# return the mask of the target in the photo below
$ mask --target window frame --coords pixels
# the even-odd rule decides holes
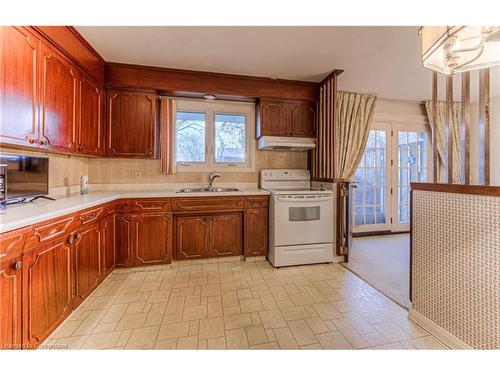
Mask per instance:
[[[223,101],[211,101],[196,99],[177,99],[175,107],[176,111],[175,119],[177,119],[177,111],[182,112],[194,112],[205,113],[205,162],[177,162],[177,131],[175,131],[174,150],[176,170],[180,172],[205,172],[209,171],[244,172],[255,172],[255,151],[256,147],[255,140],[255,103],[245,102]],[[216,114],[223,114],[244,115],[246,118],[246,142],[245,147],[246,161],[243,163],[230,162],[215,162],[216,137],[215,139],[215,124]]]

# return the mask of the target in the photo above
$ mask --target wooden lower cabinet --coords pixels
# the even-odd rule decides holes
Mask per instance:
[[[43,341],[72,311],[73,294],[72,247],[70,243],[70,236],[65,236],[34,249],[22,256],[23,271],[22,276],[23,289],[22,304],[23,314],[22,341],[24,347],[31,348],[35,347]]]
[[[244,256],[265,256],[268,252],[268,208],[263,209],[245,209],[244,216],[244,220],[245,224],[244,229]]]
[[[19,349],[21,344],[21,321],[22,317],[21,313],[22,284],[21,257],[6,261],[0,261],[0,350],[13,349]]]
[[[208,250],[210,245],[210,216],[204,215],[195,215],[193,216],[177,216],[175,219],[175,239],[174,243],[175,249],[175,259],[181,260],[188,259],[203,258],[210,255]]]
[[[102,270],[101,257],[102,253],[101,244],[102,239],[100,223],[96,223],[85,226],[73,235],[74,257],[75,292],[73,308],[75,308],[88,297],[91,292],[100,284],[102,277]]]
[[[116,246],[115,233],[115,215],[111,214],[103,219],[101,223],[102,242],[101,243],[102,264],[103,272],[103,278],[110,274],[115,267],[116,261],[116,251],[115,244]]]
[[[219,214],[211,216],[211,238],[210,255],[215,256],[221,256],[242,255],[242,215],[240,211],[235,213],[229,213]]]
[[[126,214],[116,214],[115,231],[115,246],[116,256],[115,267],[126,267],[130,265],[130,256],[132,229],[132,215]]]
[[[151,265],[155,264],[170,263],[171,259],[172,225],[172,213],[143,213],[141,214],[135,214],[133,220],[133,230],[134,242],[132,255],[133,257],[132,261],[133,265],[138,266]]]

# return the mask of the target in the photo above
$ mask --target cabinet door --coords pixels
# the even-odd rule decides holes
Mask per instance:
[[[116,250],[115,245],[115,215],[113,214],[103,219],[101,223],[102,229],[102,255],[103,277],[107,276],[115,267]]]
[[[178,216],[175,220],[175,252],[177,260],[200,258],[206,257],[210,255],[209,247],[210,245],[210,216]]]
[[[314,104],[310,103],[290,103],[290,132],[292,136],[303,137],[310,137],[314,138],[315,136],[314,108]]]
[[[23,270],[22,276],[23,304],[23,328],[22,332],[23,340],[23,345],[36,346],[44,340],[72,311],[72,282],[73,278],[71,253],[73,248],[69,243],[69,237],[65,236],[57,240],[41,246],[22,256]]]
[[[86,226],[74,234],[74,242],[75,286],[75,297],[73,305],[74,308],[80,304],[99,284],[101,280],[101,274],[102,270],[101,265],[101,228],[99,223],[94,223]]]
[[[289,112],[287,103],[267,101],[262,101],[260,104],[260,136],[285,136],[289,135]]]
[[[171,213],[143,213],[135,215],[134,221],[134,257],[133,261],[134,265],[139,266],[166,263],[170,263],[171,259],[172,223],[172,217]]]
[[[38,98],[37,74],[40,46],[40,42],[30,33],[21,27],[1,26],[0,32],[0,141],[17,145],[38,147],[36,140],[38,136],[37,114]]]
[[[54,50],[47,46],[43,46],[42,75],[42,91],[40,132],[39,143],[41,147],[63,152],[74,152],[76,148],[76,106],[77,84],[77,69],[59,54]]]
[[[131,245],[132,223],[132,216],[130,215],[119,214],[116,216],[115,229],[116,253],[116,260],[115,265],[118,267],[124,267],[129,266],[130,261],[129,257]]]
[[[268,249],[268,208],[264,209],[246,209],[244,215],[244,256],[258,256],[267,255]]]
[[[242,255],[242,218],[241,213],[214,214],[211,218],[211,255],[215,256]]]
[[[79,79],[79,108],[78,113],[79,113],[77,145],[77,151],[86,155],[97,156],[101,148],[102,126],[102,113],[101,109],[102,103],[102,89],[92,81],[86,78]]]
[[[21,298],[22,294],[21,287],[22,284],[20,267],[22,266],[21,257],[8,261],[0,262],[0,349],[20,349],[21,339]]]
[[[107,152],[109,156],[122,157],[154,157],[156,148],[155,144],[157,136],[157,127],[156,96],[150,93],[132,92],[113,90],[108,90],[108,96],[107,119],[108,123],[107,136]]]

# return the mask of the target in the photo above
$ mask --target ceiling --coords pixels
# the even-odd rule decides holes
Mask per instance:
[[[339,89],[374,94],[383,98],[421,101],[430,97],[431,89],[431,73],[420,65],[418,27],[151,27],[81,26],[76,28],[102,56],[106,61],[185,69],[318,82],[334,69],[343,69],[344,73],[339,78]],[[492,77],[492,88],[498,81],[497,77]]]

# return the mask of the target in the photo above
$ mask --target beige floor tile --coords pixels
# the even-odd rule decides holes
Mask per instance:
[[[330,332],[316,335],[317,338],[323,349],[338,349],[343,350],[348,349],[352,349],[352,347],[349,343],[343,336],[340,332]]]
[[[194,336],[198,335],[200,323],[199,319],[194,321],[190,321],[189,324],[189,331],[188,336]]]
[[[321,319],[326,320],[338,319],[343,317],[341,313],[338,312],[334,306],[330,303],[322,303],[320,304],[313,304],[312,306],[314,309],[318,314]]]
[[[250,299],[245,299],[240,301],[240,308],[242,313],[257,312],[262,311],[263,307],[260,298],[248,298]]]
[[[211,284],[209,285],[204,285],[202,286],[201,295],[206,297],[211,296],[216,296],[221,294],[220,284]]]
[[[412,339],[411,335],[407,332],[394,323],[390,322],[382,323],[374,325],[378,332],[382,334],[389,342],[397,342]]]
[[[247,338],[250,346],[267,343],[268,341],[267,335],[263,327],[264,326],[251,326],[253,327],[249,327],[245,328]]]
[[[290,298],[294,304],[295,305],[299,306],[300,305],[309,305],[314,303],[315,302],[313,298],[308,294],[304,293],[299,293],[297,294],[292,294],[291,293]]]
[[[74,321],[69,320],[64,322],[51,336],[51,338],[59,339],[60,338],[68,337],[72,336],[75,331],[80,325],[82,323],[81,321],[73,320]]]
[[[282,313],[280,310],[270,310],[268,311],[263,311],[259,312],[260,317],[263,325],[265,329],[277,328],[286,327],[287,325]]]
[[[169,340],[165,340],[157,341],[154,346],[154,349],[164,350],[175,349],[177,348],[177,339],[167,339]]]
[[[307,324],[304,320],[295,320],[287,323],[291,331],[294,336],[296,341],[299,346],[312,344],[317,343],[316,337],[313,333],[309,328]]]
[[[124,330],[126,331],[121,331],[121,332],[120,336],[115,344],[115,347],[125,347],[129,339],[133,332],[133,330]]]
[[[298,349],[299,347],[292,333],[288,327],[284,327],[286,328],[282,328],[274,329],[274,334],[277,341],[281,349]]]
[[[306,310],[303,306],[293,306],[295,307],[290,307],[282,309],[282,312],[284,317],[286,321],[305,319],[309,317],[309,315]]]
[[[300,347],[300,349],[305,350],[318,350],[323,349],[321,345],[322,344],[317,343],[315,344],[305,345]]]
[[[250,349],[255,350],[276,350],[280,349],[279,345],[275,342],[271,342],[273,343],[264,343],[251,346]]]
[[[409,349],[414,349],[435,350],[443,350],[448,348],[440,342],[434,338],[430,336],[425,336],[427,337],[422,337],[416,338],[401,342],[402,345]]]
[[[135,329],[130,337],[126,346],[127,349],[148,349],[153,348],[156,341],[156,339],[160,326],[152,327],[145,328]]]
[[[177,349],[181,349],[188,350],[198,349],[198,340],[197,336],[194,336],[190,337],[183,337],[178,339],[177,342]]]
[[[376,346],[370,347],[367,349],[384,350],[398,350],[407,349],[402,343],[396,342],[398,343],[392,343],[384,344]]]
[[[356,330],[354,326],[349,323],[346,319],[334,319],[333,322],[339,331],[355,349],[361,349],[370,346],[369,342]]]
[[[205,305],[197,305],[199,306],[195,306],[185,307],[183,311],[182,318],[183,321],[197,320],[206,318],[207,316],[207,306]]]
[[[224,335],[223,337],[221,337],[210,339],[207,340],[207,349],[226,349],[226,339]]]
[[[385,344],[389,343],[388,342],[379,332],[372,332],[374,333],[365,334],[363,335],[364,339],[368,342],[369,346],[375,346]]]
[[[248,349],[249,347],[245,331],[242,327],[237,329],[229,330],[226,331],[226,341],[227,349]]]
[[[105,333],[97,334],[89,336],[83,345],[81,349],[109,349],[114,347],[120,336],[122,332],[111,332]]]
[[[253,324],[251,317],[251,315],[247,313],[248,314],[227,315],[224,316],[225,329],[228,330],[239,328],[242,328],[246,327],[254,325]]]
[[[161,326],[159,331],[157,340],[162,340],[183,337],[188,336],[189,332],[189,328],[190,322],[180,322],[178,323],[174,323]]]
[[[308,326],[314,334],[317,334],[329,332],[329,330],[325,323],[322,319],[318,318],[309,318],[305,320]]]
[[[224,336],[225,332],[224,325],[224,321],[222,317],[217,318],[213,318],[205,319],[200,320],[199,327],[199,333],[198,335],[200,340],[220,337]]]
[[[207,306],[207,317],[211,318],[214,317],[222,317],[223,315],[223,310],[222,303],[220,302],[216,302],[214,303],[208,303]]]
[[[239,300],[250,299],[248,298],[253,298],[253,295],[251,289],[239,289],[241,290],[237,290],[237,295]]]
[[[85,342],[88,338],[88,334],[83,336],[78,336],[68,337],[62,338],[57,340],[56,345],[62,349],[73,349],[71,350],[81,349]]]
[[[142,328],[144,325],[148,315],[148,313],[139,313],[141,314],[136,314],[124,315],[117,325],[115,330],[119,330],[119,331],[127,329],[131,329]]]
[[[106,311],[101,320],[100,323],[109,323],[113,322],[118,323],[116,322],[120,321],[126,310],[128,308],[128,304],[119,304],[111,306],[107,311]]]

